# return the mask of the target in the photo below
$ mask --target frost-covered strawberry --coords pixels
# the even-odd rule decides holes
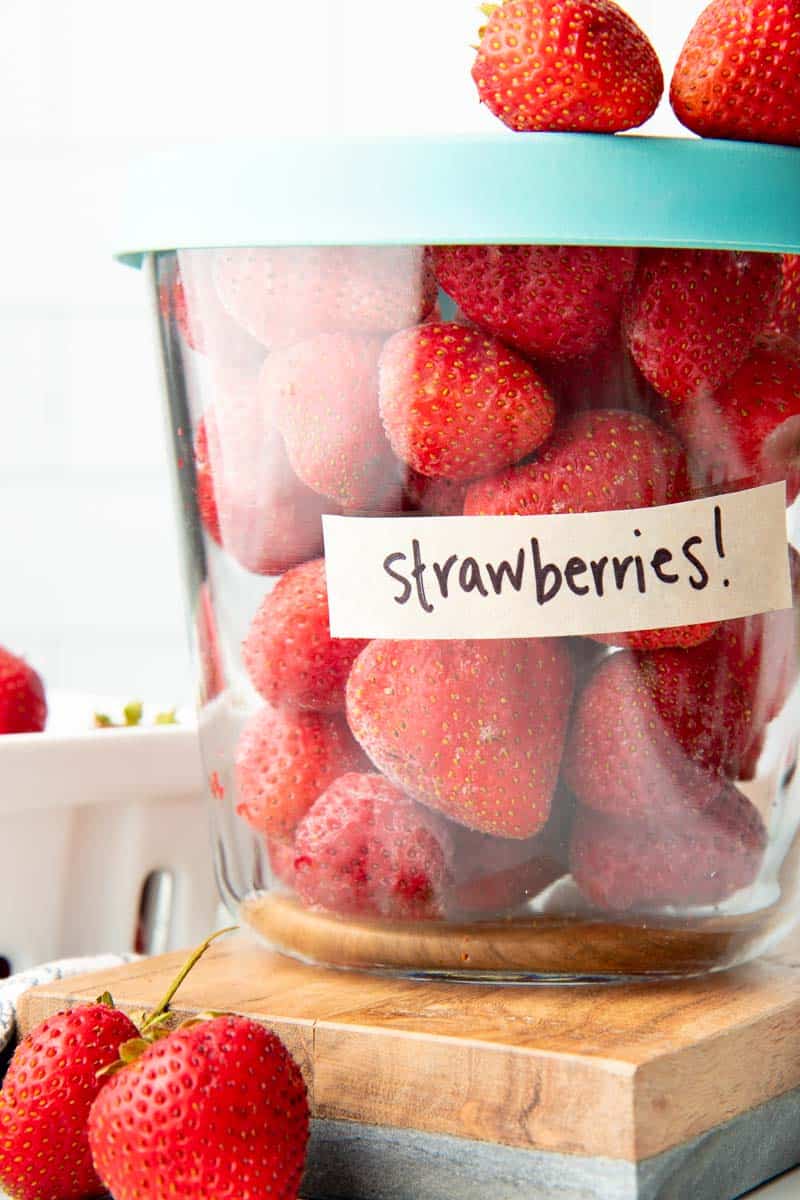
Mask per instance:
[[[782,287],[773,323],[767,332],[780,337],[785,337],[800,345],[800,254],[782,256]]]
[[[189,348],[209,358],[214,363],[243,367],[256,367],[264,358],[264,348],[243,329],[224,309],[217,294],[212,275],[211,258],[207,251],[181,251],[178,255],[178,264],[172,264],[162,275],[159,285],[159,299],[162,316],[166,322],[173,322]]]
[[[800,74],[800,12],[796,4],[775,0],[714,0],[703,11],[685,43],[672,79],[670,99],[679,121],[702,137],[800,145],[800,91],[796,83]]]
[[[442,827],[392,783],[378,775],[350,773],[336,780],[321,796],[299,826],[295,839],[295,887],[304,903],[342,914],[374,915],[392,919],[429,919],[441,916],[443,895],[448,881],[450,852]]]
[[[640,126],[655,112],[664,89],[664,79],[657,55],[646,35],[614,0],[507,0],[503,3],[483,6],[490,18],[482,32],[473,74],[481,99],[504,124],[517,131],[546,131],[610,133]]]
[[[541,830],[549,816],[563,750],[573,692],[574,670],[569,649],[561,641],[542,640],[416,642],[372,641],[355,662],[347,687],[347,716],[352,731],[374,764],[407,793],[469,828],[507,838],[527,839]]]
[[[787,502],[791,505],[800,491],[800,347],[782,341],[763,341],[738,370],[712,394],[702,394],[688,403],[675,408],[675,421],[690,454],[695,472],[704,482],[720,486],[746,481],[754,486],[784,480],[787,484]]]
[[[239,797],[237,811],[256,832],[269,837],[291,838],[298,823],[326,788],[341,774],[366,768],[366,760],[341,717],[311,712],[296,712],[265,707],[250,720],[243,730],[236,750],[236,775]]]
[[[213,257],[213,273],[219,296],[229,313],[263,345],[272,350],[323,333],[387,334],[425,319],[435,306],[437,291],[427,250],[416,247],[326,247],[320,248],[263,248],[218,250]]]
[[[323,334],[268,355],[259,382],[260,398],[283,435],[292,467],[301,480],[317,493],[338,503],[346,509],[374,510],[400,503],[402,488],[399,469],[384,432],[378,406],[378,363],[382,345],[380,339],[353,334]]]
[[[684,453],[676,438],[642,414],[610,410],[581,413],[567,421],[531,463],[509,469],[471,485],[463,509],[467,515],[541,515],[551,513],[597,512],[658,505],[685,498],[687,484]]]
[[[539,447],[553,432],[556,405],[540,377],[527,361],[493,337],[456,324],[442,323],[417,327],[396,334],[384,347],[380,362],[380,412],[389,441],[396,455],[420,474],[460,481],[473,479],[519,461]]]
[[[243,661],[253,684],[268,703],[322,711],[344,710],[345,704],[345,687],[352,663],[367,643],[364,639],[331,639],[324,559],[316,559],[288,571],[263,601],[252,623],[242,650]]]
[[[752,715],[745,692],[731,672],[720,636],[690,650],[672,649],[637,655],[625,650],[603,660],[580,695],[564,762],[565,781],[582,803],[610,815],[642,818],[672,815],[678,818],[687,810],[705,807],[720,790],[723,777],[736,778],[749,741]]]
[[[764,823],[752,803],[731,784],[724,784],[716,796],[701,810],[687,811],[678,824],[663,820],[657,815],[651,820],[613,818],[583,807],[576,815],[572,834],[571,867],[573,878],[585,897],[602,909],[618,911],[674,905],[716,905],[754,882],[762,863],[767,838]]]
[[[780,287],[780,261],[778,256],[727,251],[666,249],[642,252],[634,289],[626,307],[625,323],[631,354],[645,377],[663,398],[679,405],[715,390],[738,369],[749,355],[758,336],[773,318]]]
[[[618,248],[550,246],[490,246],[445,246],[433,250],[437,280],[471,322],[512,346],[537,358],[564,360],[591,353],[614,328],[635,271],[636,250]]]

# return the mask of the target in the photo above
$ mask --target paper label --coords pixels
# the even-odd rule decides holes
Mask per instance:
[[[333,637],[442,640],[564,636],[629,632],[732,619],[792,607],[784,484],[778,483],[720,496],[654,508],[585,514],[401,518],[323,517],[331,629]]]

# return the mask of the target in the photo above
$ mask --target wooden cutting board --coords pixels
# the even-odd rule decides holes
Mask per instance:
[[[243,934],[216,943],[180,990],[175,1007],[178,1017],[211,1008],[235,1011],[263,1021],[284,1039],[304,1071],[315,1119],[305,1196],[329,1200],[484,1200],[729,1200],[800,1161],[800,938],[787,945],[780,954],[729,973],[685,982],[613,987],[546,988],[435,984],[306,967],[264,949]],[[160,997],[184,956],[175,954],[35,989],[21,1000],[22,1032],[63,1007],[95,997],[108,986],[126,1012],[152,1006]]]

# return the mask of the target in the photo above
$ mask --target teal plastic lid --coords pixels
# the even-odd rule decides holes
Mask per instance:
[[[259,144],[225,143],[154,156],[131,171],[127,217],[118,258],[137,265],[145,252],[201,247],[281,245],[510,244],[517,243],[700,247],[780,252],[800,251],[800,149],[741,142],[575,134],[503,134],[489,137],[286,140]]]

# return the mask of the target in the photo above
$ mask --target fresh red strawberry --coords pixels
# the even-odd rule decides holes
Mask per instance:
[[[31,666],[5,648],[0,647],[0,735],[33,732],[41,732],[45,727],[47,716],[47,705],[44,687],[40,676]]]
[[[292,344],[324,332],[345,332],[363,334],[392,332],[425,319],[436,303],[437,291],[428,251],[415,247],[335,247],[331,248],[276,248],[219,250],[215,253],[213,270],[218,292],[226,308],[259,342],[271,349]]]
[[[621,647],[639,651],[652,651],[668,648],[676,648],[687,649],[700,645],[712,638],[719,628],[719,623],[706,623],[669,628],[601,635],[593,635],[594,640],[610,646]]]
[[[674,403],[684,403],[715,390],[740,367],[750,353],[759,334],[773,318],[780,286],[780,260],[777,256],[726,251],[661,249],[645,251],[641,257],[635,286],[626,309],[625,322],[631,354],[643,374],[661,396]]]
[[[198,509],[208,533],[246,569],[257,574],[278,575],[301,562],[317,556],[322,548],[322,513],[339,511],[336,506],[302,484],[290,466],[282,437],[267,418],[259,401],[254,385],[218,394],[213,407],[207,410],[197,427],[195,448]]]
[[[617,817],[681,816],[690,809],[704,807],[721,788],[720,776],[736,777],[750,737],[751,712],[744,691],[731,674],[719,635],[711,641],[689,650],[670,649],[639,655],[624,650],[603,660],[580,696],[565,758],[564,775],[567,784],[583,804]]]
[[[743,365],[712,395],[704,394],[675,409],[676,424],[687,446],[695,471],[704,482],[720,486],[744,480],[754,485],[787,480],[787,502],[791,505],[800,491],[800,348],[776,342],[760,342]]]
[[[657,55],[643,30],[612,0],[506,0],[501,4],[484,6],[490,20],[481,33],[481,41],[472,74],[482,100],[504,124],[516,131],[611,133],[640,126],[654,114],[664,90],[664,79]]]
[[[540,377],[527,361],[491,336],[449,322],[412,328],[396,334],[385,346],[380,361],[380,412],[389,441],[397,457],[422,474],[460,481],[473,479],[518,461],[539,447],[551,435],[555,420],[555,404]]]
[[[437,280],[472,322],[525,353],[546,359],[563,360],[589,354],[611,333],[620,315],[624,298],[635,273],[636,250],[596,247],[538,246],[453,246],[433,249]]]
[[[399,504],[402,490],[398,469],[382,427],[378,404],[378,364],[382,343],[376,338],[350,334],[324,334],[269,355],[260,378],[261,398],[284,436],[290,461],[297,475],[314,491],[336,501],[348,509],[378,509],[394,501]]]
[[[561,641],[539,640],[419,642],[373,641],[356,660],[347,686],[347,712],[351,730],[376,766],[411,795],[469,828],[503,837],[525,839],[539,832],[548,819],[562,754],[573,691],[574,670],[569,650]]]
[[[224,1016],[180,1028],[145,1051],[141,1057],[112,1078],[93,1106],[89,1118],[89,1141],[97,1172],[117,1200],[163,1200],[167,1195],[184,1200],[207,1200],[229,1196],[242,1200],[296,1200],[303,1172],[309,1127],[307,1091],[299,1069],[278,1037],[254,1021],[238,1016]]]
[[[295,712],[264,707],[250,720],[242,732],[236,752],[236,773],[239,796],[238,813],[259,833],[279,838],[291,838],[298,823],[326,788],[340,775],[365,768],[366,760],[341,717],[308,712]]]
[[[352,663],[367,643],[364,639],[331,639],[324,559],[316,559],[288,571],[263,601],[253,621],[242,651],[242,659],[254,686],[268,703],[324,711],[337,711],[345,709],[345,687]]]
[[[466,515],[531,515],[566,512],[595,512],[654,506],[685,498],[686,481],[684,452],[675,437],[641,414],[609,410],[580,413],[565,424],[532,463],[510,469],[476,483],[468,491],[464,509]]]
[[[241,327],[224,309],[217,295],[213,279],[211,254],[207,251],[180,251],[178,257],[180,266],[170,266],[162,277],[159,286],[160,310],[165,321],[173,321],[189,347],[219,363],[244,366],[256,366],[264,359],[264,348]]]
[[[19,1045],[13,1057],[0,1092],[0,1186],[15,1200],[81,1200],[104,1193],[104,1188],[93,1167],[86,1128],[91,1105],[107,1082],[96,1074],[118,1058],[120,1044],[138,1036],[137,1028],[126,1015],[105,1004],[83,1005],[50,1018],[33,1030]]]
[[[431,816],[407,798],[401,790],[377,774],[347,774],[335,781],[318,800],[298,828],[295,840],[296,891],[306,904],[343,914],[373,915],[391,919],[432,919],[441,915],[442,896],[448,879],[449,849]]]
[[[405,473],[403,504],[403,511],[420,515],[447,516],[461,516],[468,484],[439,477],[424,476],[409,467]]]
[[[703,810],[687,812],[679,823],[664,822],[657,814],[653,820],[619,819],[597,813],[588,808],[579,809],[575,819],[571,852],[571,870],[576,884],[587,899],[602,909],[620,911],[674,905],[717,905],[755,881],[761,866],[767,841],[765,828],[759,813],[746,797],[728,782]]]
[[[795,3],[778,0],[713,0],[700,16],[684,46],[673,76],[670,99],[679,121],[702,137],[800,145],[800,93],[796,84],[800,73],[800,11]]]
[[[768,330],[769,334],[788,338],[796,344],[800,344],[800,254],[784,255],[782,261],[782,288],[774,321]]]

